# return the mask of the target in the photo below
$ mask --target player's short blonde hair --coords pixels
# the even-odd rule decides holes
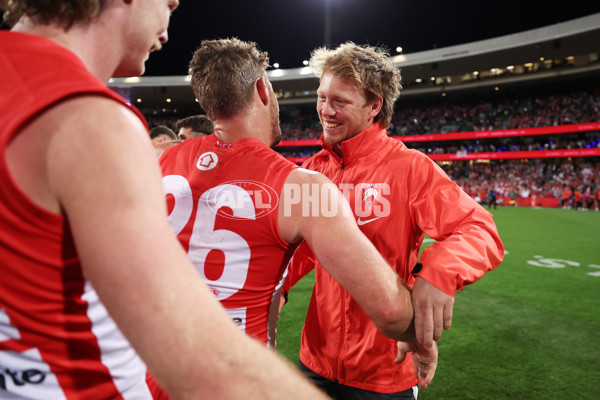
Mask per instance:
[[[401,88],[401,71],[393,65],[388,53],[385,49],[371,46],[361,46],[351,42],[346,42],[335,49],[319,48],[312,52],[309,66],[320,79],[326,73],[330,73],[337,77],[354,81],[357,86],[363,89],[366,101],[369,102],[378,97],[383,99],[382,109],[373,121],[379,122],[384,129],[389,128],[393,114],[394,104],[399,96]]]

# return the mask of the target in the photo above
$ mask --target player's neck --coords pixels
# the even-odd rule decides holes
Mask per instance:
[[[222,142],[227,143],[232,143],[245,138],[254,138],[259,140],[269,147],[272,140],[266,133],[271,132],[264,123],[252,117],[253,113],[248,113],[243,116],[237,116],[232,118],[220,120],[213,120],[215,136]]]

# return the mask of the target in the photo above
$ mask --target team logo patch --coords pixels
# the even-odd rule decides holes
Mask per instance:
[[[361,226],[381,218],[389,216],[390,212],[390,203],[385,197],[390,194],[390,186],[386,183],[362,183],[356,187],[356,195],[355,212],[358,218],[356,223]]]
[[[196,165],[199,170],[203,171],[207,171],[212,169],[217,165],[218,161],[218,156],[213,152],[206,152],[199,156],[198,160]]]

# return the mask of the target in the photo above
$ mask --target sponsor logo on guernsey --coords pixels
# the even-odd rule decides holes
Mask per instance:
[[[246,332],[247,310],[246,308],[238,308],[236,309],[226,309],[226,311],[229,316],[242,332]]]
[[[17,398],[19,394],[26,395],[31,395],[36,392],[41,398],[54,398],[49,396],[58,395],[57,399],[64,398],[59,395],[60,391],[55,376],[50,373],[48,365],[43,362],[37,349],[30,349],[24,352],[0,351],[0,365],[4,366],[0,371],[0,393],[4,392],[13,393]]]
[[[213,169],[218,163],[218,156],[213,152],[206,152],[199,156],[199,157],[196,165],[199,170],[203,171],[207,171]]]
[[[21,336],[17,328],[11,324],[8,314],[0,307],[0,350],[0,386],[0,398],[30,398],[65,399],[59,386],[55,375],[51,372],[48,364],[44,362],[38,349],[34,348],[23,350],[24,345],[20,342]],[[14,347],[14,351],[9,350]]]
[[[248,180],[237,180],[226,182],[213,188],[210,192],[206,199],[207,204],[217,215],[232,219],[239,220],[256,219],[267,215],[276,210],[279,202],[279,197],[277,192],[267,184],[260,182]]]

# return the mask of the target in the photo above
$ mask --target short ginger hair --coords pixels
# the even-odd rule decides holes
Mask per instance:
[[[335,49],[319,48],[313,51],[309,63],[310,67],[319,79],[325,74],[329,73],[339,78],[352,80],[364,92],[367,103],[380,96],[383,100],[382,108],[373,121],[379,122],[384,129],[388,129],[390,125],[395,102],[399,96],[401,88],[401,74],[399,69],[394,66],[387,50],[381,48],[369,46],[361,46],[351,42],[346,42]]]
[[[255,42],[247,42],[234,38],[230,39],[207,40],[201,41],[201,46],[196,50],[190,63],[189,70],[191,78],[191,86],[201,107],[211,120],[229,118],[243,114],[249,109],[256,80],[265,75],[268,64],[268,54],[259,50]]]

